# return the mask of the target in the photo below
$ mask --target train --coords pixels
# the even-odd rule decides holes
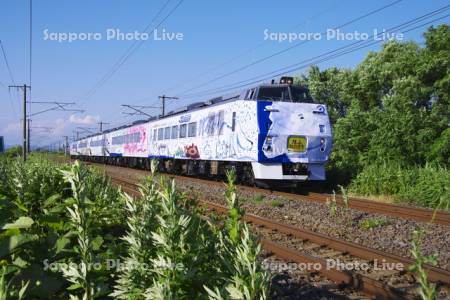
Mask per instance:
[[[70,154],[72,158],[101,163],[138,168],[149,169],[151,159],[158,159],[158,171],[183,175],[209,177],[220,177],[225,175],[227,170],[234,169],[239,181],[252,185],[264,186],[297,184],[309,180],[325,180],[325,166],[331,153],[333,140],[329,116],[326,105],[314,102],[307,87],[295,84],[292,77],[282,77],[278,82],[263,83],[248,88],[238,93],[214,98],[204,102],[198,102],[182,107],[160,116],[150,118],[81,138],[70,143]]]

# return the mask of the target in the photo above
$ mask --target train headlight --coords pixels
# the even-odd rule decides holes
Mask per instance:
[[[283,76],[285,77],[281,77],[280,80],[280,84],[293,84],[293,77],[289,77]]]
[[[320,151],[323,152],[325,151],[326,142],[325,138],[320,138]]]
[[[267,136],[263,147],[264,147],[264,150],[267,151],[271,152],[272,150],[272,138],[273,140],[272,136]]]

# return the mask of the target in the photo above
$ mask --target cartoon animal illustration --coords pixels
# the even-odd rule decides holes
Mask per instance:
[[[193,144],[189,146],[185,146],[185,153],[186,157],[192,158],[195,159],[200,158],[200,156],[198,148],[196,145]]]

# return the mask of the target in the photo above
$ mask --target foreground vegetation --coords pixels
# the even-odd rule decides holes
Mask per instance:
[[[392,195],[399,201],[408,201],[419,205],[433,207],[443,201],[442,207],[448,209],[450,204],[450,111],[450,29],[448,25],[441,25],[425,32],[425,47],[413,42],[390,42],[384,45],[380,52],[372,52],[354,69],[346,69],[330,68],[322,71],[317,67],[312,67],[307,75],[298,81],[308,85],[314,98],[319,102],[327,104],[333,125],[334,146],[327,174],[334,187],[338,184],[345,185],[350,184],[351,192],[367,195]]]
[[[214,218],[210,220],[203,218],[195,200],[178,191],[173,183],[162,177],[158,180],[150,176],[141,186],[139,199],[134,199],[113,187],[107,177],[100,172],[84,167],[78,163],[61,166],[48,161],[43,156],[32,155],[26,163],[14,158],[0,157],[0,299],[23,299],[27,298],[58,299],[93,299],[97,298],[146,299],[267,299],[270,277],[257,260],[260,249],[246,224],[241,222],[242,212],[233,186],[234,175],[230,173],[226,198],[230,208],[229,217],[224,219]]]

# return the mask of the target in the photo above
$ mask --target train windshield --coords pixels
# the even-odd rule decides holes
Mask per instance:
[[[283,87],[261,87],[259,90],[257,99],[261,100],[280,101],[289,102],[293,102],[312,103],[313,101],[307,89],[305,88],[293,86],[285,86]]]
[[[292,102],[311,103],[313,103],[313,100],[309,93],[308,89],[302,87],[296,86],[290,86],[291,94],[292,98]]]
[[[259,91],[257,99],[261,100],[282,101],[290,101],[290,97],[288,87],[263,87],[259,89]]]

